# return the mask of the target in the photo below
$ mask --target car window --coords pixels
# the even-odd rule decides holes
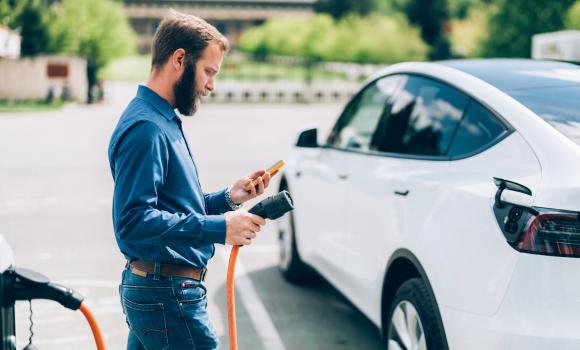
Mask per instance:
[[[471,101],[457,130],[450,147],[448,154],[453,158],[460,157],[483,149],[491,144],[507,130],[505,126],[488,110],[480,104],[474,101]]]
[[[377,129],[377,133],[373,138],[371,149],[381,152],[387,152],[411,155],[442,156],[446,154],[448,148],[456,128],[462,116],[469,99],[466,95],[446,84],[428,78],[416,76],[410,76],[394,100],[390,113],[386,114]]]
[[[359,150],[365,151],[369,149],[372,136],[381,117],[390,110],[390,100],[395,91],[400,80],[400,76],[389,76],[380,79],[370,84],[351,101],[340,118],[329,138],[328,143],[336,148]]]

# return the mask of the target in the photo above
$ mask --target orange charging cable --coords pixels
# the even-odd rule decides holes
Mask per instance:
[[[83,313],[89,324],[93,334],[95,341],[98,350],[105,350],[105,346],[103,337],[99,326],[94,316],[90,310],[85,304],[81,304],[80,307],[81,312]]]
[[[236,318],[235,305],[234,282],[234,275],[235,265],[238,253],[240,246],[233,246],[231,250],[228,267],[227,273],[226,288],[228,319],[230,350],[238,350],[237,341],[237,333]]]

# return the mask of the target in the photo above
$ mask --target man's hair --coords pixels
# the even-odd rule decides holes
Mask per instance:
[[[200,18],[192,15],[181,13],[171,9],[159,25],[154,35],[152,46],[152,68],[158,68],[165,64],[174,52],[180,48],[184,49],[188,58],[196,62],[210,42],[215,42],[226,53],[229,49],[229,44],[227,39],[216,28]]]

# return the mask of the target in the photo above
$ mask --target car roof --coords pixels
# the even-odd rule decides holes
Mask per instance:
[[[440,61],[435,63],[465,72],[486,82],[507,93],[516,90],[530,89],[551,87],[574,86],[580,86],[580,66],[571,63],[555,61],[524,59],[472,59],[468,60],[458,60]]]

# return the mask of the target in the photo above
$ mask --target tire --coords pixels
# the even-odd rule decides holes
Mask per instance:
[[[295,237],[295,229],[293,212],[289,212],[278,220],[279,245],[280,251],[279,268],[284,278],[288,281],[295,284],[305,284],[312,281],[315,276],[315,274],[311,267],[310,267],[301,260],[297,247]]]
[[[401,349],[408,350],[412,349],[425,350],[448,350],[445,334],[440,319],[438,308],[432,295],[421,278],[411,278],[403,283],[398,289],[391,304],[388,315],[385,319],[387,321],[386,325],[386,344],[388,350],[397,350]]]

